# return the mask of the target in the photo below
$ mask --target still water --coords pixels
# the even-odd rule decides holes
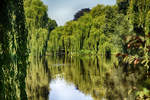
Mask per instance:
[[[124,80],[124,75],[122,71],[118,71],[119,68],[114,68],[114,66],[117,62],[115,57],[111,57],[113,58],[107,60],[102,57],[97,57],[88,56],[84,57],[46,57],[46,59],[37,61],[32,61],[29,66],[27,70],[26,83],[26,90],[27,96],[29,100],[134,100],[134,94],[128,94],[131,89],[135,84],[133,79],[128,79],[128,81]]]

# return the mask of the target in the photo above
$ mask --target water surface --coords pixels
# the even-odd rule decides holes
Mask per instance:
[[[64,79],[56,78],[56,79],[51,81],[50,86],[51,90],[49,96],[49,100],[93,100],[91,96],[90,95],[86,95],[78,90],[73,84],[68,84]]]
[[[101,56],[89,56],[83,57],[85,56],[79,57],[66,57],[62,56],[64,57],[48,57],[45,59],[38,61],[32,61],[30,65],[30,67],[28,67],[26,79],[26,89],[27,95],[29,100],[125,100],[123,99],[132,100],[135,96],[135,94],[129,93],[129,92],[133,86],[136,86],[133,76],[129,76],[129,79],[123,77],[126,75],[121,71],[121,67],[115,68],[116,59],[117,58],[113,57],[109,59],[106,59]]]

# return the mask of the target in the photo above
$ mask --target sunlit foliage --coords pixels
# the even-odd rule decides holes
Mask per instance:
[[[86,13],[78,18],[78,20],[74,21],[67,22],[64,26],[61,26],[52,31],[51,36],[50,34],[49,49],[50,53],[57,54],[61,53],[70,54],[83,54],[81,53],[88,54],[104,54],[109,53],[107,54],[115,53],[118,51],[123,51],[123,44],[122,37],[124,37],[126,35],[131,33],[132,29],[132,27],[130,23],[126,17],[121,14],[117,13],[117,7],[115,6],[110,6],[98,5],[92,9],[91,10],[90,12]]]
[[[25,0],[24,4],[26,20],[26,25],[28,29],[29,34],[28,39],[28,45],[30,49],[30,54],[33,56],[39,57],[45,55],[45,54],[47,50],[47,41],[48,43],[50,33],[57,25],[55,21],[50,19],[49,17],[48,19],[47,9],[48,11],[47,6],[45,6],[41,0]]]

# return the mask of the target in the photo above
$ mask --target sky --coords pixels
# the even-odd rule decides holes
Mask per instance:
[[[59,26],[64,25],[67,21],[72,20],[74,15],[75,15],[75,13],[84,8],[91,8],[97,5],[97,4],[112,5],[116,3],[116,0],[41,0],[45,3],[44,4],[48,6],[48,14],[50,18],[56,20],[56,21]]]
[[[49,100],[93,100],[91,96],[83,94],[83,93],[76,89],[74,85],[73,84],[69,84],[63,79],[58,79],[60,78],[53,80],[50,84],[50,89],[51,89],[49,97]]]

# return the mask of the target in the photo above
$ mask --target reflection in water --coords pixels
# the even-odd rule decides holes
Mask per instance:
[[[64,79],[56,78],[58,79],[52,80],[52,82],[50,84],[51,90],[51,94],[49,96],[49,100],[91,100],[93,99],[89,96],[87,95],[85,95],[78,90],[77,90],[73,84],[68,84]]]
[[[137,81],[136,77],[139,77],[138,74],[136,75],[131,74],[126,77],[125,73],[122,72],[122,68],[120,67],[115,67],[113,66],[118,66],[113,63],[115,62],[117,63],[115,58],[113,56],[111,60],[107,60],[101,57],[89,56],[84,57],[48,57],[45,59],[40,60],[36,61],[31,61],[30,66],[28,66],[26,78],[26,92],[28,100],[82,100],[134,100],[135,98],[135,91],[131,89],[136,86]]]
[[[48,100],[49,89],[50,75],[49,71],[46,64],[47,63],[46,60],[44,61],[37,61],[39,62],[35,61],[35,63],[33,60],[27,70],[26,85],[26,90],[28,98],[28,100]]]
[[[103,84],[104,82],[104,80],[103,79],[105,70],[106,70],[108,66],[111,65],[112,64],[108,62],[107,65],[108,65],[107,67],[104,62],[106,62],[105,59],[101,59],[101,61],[99,57],[75,57],[71,58],[65,58],[65,60],[60,58],[55,59],[51,59],[49,58],[51,62],[48,62],[48,66],[49,66],[52,78],[56,78],[59,73],[59,76],[64,78],[68,83],[73,83],[76,87],[76,88],[82,92],[87,95],[90,94],[94,99],[95,100],[100,100],[104,98],[106,89],[105,91]],[[61,64],[63,63],[67,65],[68,66],[61,66],[55,67],[50,64],[53,63]],[[71,64],[68,64],[69,63]],[[103,67],[104,66],[106,67]]]
[[[122,72],[122,68],[120,67],[114,68],[114,62],[116,62],[117,63],[115,58],[113,56],[112,59],[107,60],[101,57],[91,57],[87,56],[89,57],[73,57],[59,58],[59,57],[55,59],[51,58],[48,58],[48,65],[51,75],[52,79],[56,79],[58,76],[58,74],[60,78],[62,78],[68,83],[74,84],[76,88],[77,89],[86,95],[91,95],[93,99],[94,100],[123,100],[125,99],[130,100],[134,100],[135,97],[133,96],[136,95],[128,92],[131,91],[132,87],[136,86],[136,81],[137,81],[134,75],[129,75],[126,77],[125,78],[125,73]],[[55,65],[58,64],[58,66],[52,66]]]

